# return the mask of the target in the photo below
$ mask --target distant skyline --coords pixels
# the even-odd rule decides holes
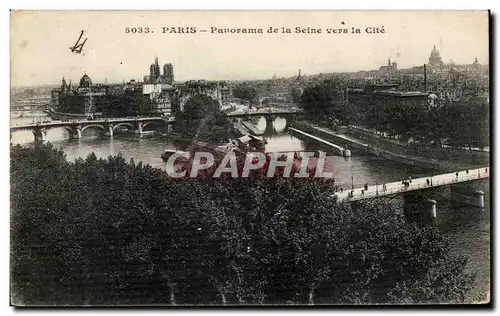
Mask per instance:
[[[377,69],[386,64],[389,57],[398,64],[398,69],[426,64],[434,44],[438,48],[444,63],[471,64],[476,56],[481,64],[487,64],[489,59],[488,34],[488,13],[484,11],[12,11],[11,16],[11,85],[16,86],[45,85],[59,84],[62,76],[76,84],[85,72],[96,82],[118,82],[141,79],[149,73],[149,67],[157,55],[161,67],[166,63],[173,63],[176,81],[205,79],[210,80],[251,80],[293,76],[301,69],[303,75],[338,72],[352,72]],[[323,34],[266,34],[268,28],[291,28],[292,32],[297,27],[323,28]],[[210,28],[262,28],[265,34],[210,34]],[[163,27],[197,27],[197,34],[162,34]],[[69,48],[74,44],[82,29],[88,39],[81,54],[72,53]],[[352,27],[361,29],[362,34],[326,34],[326,28],[346,28],[350,31]],[[153,34],[125,34],[125,27],[149,27]],[[365,27],[382,28],[386,31],[382,34],[365,34]]]

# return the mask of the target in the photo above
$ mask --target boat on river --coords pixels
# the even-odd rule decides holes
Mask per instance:
[[[165,161],[167,161],[173,154],[177,154],[185,157],[186,160],[190,156],[189,152],[181,151],[173,149],[165,149],[161,156],[161,158]],[[181,159],[183,158],[178,158]]]
[[[236,146],[241,150],[247,152],[251,151],[255,151],[264,152],[265,150],[265,146],[268,142],[266,140],[257,136],[249,134],[242,136],[236,140]]]

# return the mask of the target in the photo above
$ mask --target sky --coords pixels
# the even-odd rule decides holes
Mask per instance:
[[[157,55],[161,67],[166,63],[173,63],[175,80],[222,80],[265,79],[273,76],[288,77],[297,74],[300,68],[303,75],[376,69],[386,64],[389,57],[398,64],[398,68],[408,68],[425,64],[434,45],[440,50],[444,62],[472,63],[476,56],[481,64],[487,64],[489,59],[488,32],[488,13],[484,11],[11,11],[11,86],[58,84],[63,76],[69,81],[77,82],[85,72],[96,82],[121,82],[133,79],[140,80],[149,73],[149,66]],[[212,28],[262,28],[265,34],[228,34],[210,33]],[[81,30],[85,31],[83,38],[88,38],[81,54],[71,52],[69,47],[75,44]],[[196,34],[163,33],[163,27],[170,29],[177,27],[196,27]],[[126,33],[126,27],[149,27],[150,34]],[[295,27],[323,30],[321,34],[295,33]],[[327,29],[348,28],[349,34],[328,34]],[[384,33],[367,34],[366,27],[384,29]],[[292,34],[281,33],[282,27],[291,28]],[[350,33],[352,27],[360,29],[361,34]],[[269,28],[277,28],[279,33],[266,33]]]

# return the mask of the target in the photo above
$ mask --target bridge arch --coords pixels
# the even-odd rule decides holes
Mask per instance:
[[[277,133],[278,132],[279,133],[285,131],[290,124],[290,119],[287,117],[278,115],[274,117],[273,121],[273,125]]]
[[[82,127],[81,130],[82,135],[84,131],[89,128],[97,128],[103,131],[105,130],[105,127],[103,125],[97,124],[90,124],[92,125],[87,125]]]
[[[17,144],[32,142],[33,138],[34,131],[35,130],[26,128],[27,129],[15,129],[10,131],[10,137],[12,143]]]
[[[142,130],[145,131],[147,126],[153,125],[160,126],[161,122],[157,121],[146,121],[148,122],[143,122],[142,125]]]
[[[132,123],[126,122],[121,122],[123,123],[119,123],[113,126],[113,133],[118,127],[122,126],[126,126],[130,128],[131,129],[135,129],[134,125]]]
[[[55,141],[56,140],[64,140],[70,138],[73,134],[76,129],[76,127],[72,126],[47,126],[45,129],[47,140]]]

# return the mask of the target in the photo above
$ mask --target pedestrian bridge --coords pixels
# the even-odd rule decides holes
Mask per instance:
[[[411,183],[405,184],[402,182],[409,179],[405,179],[400,181],[382,184],[370,185],[367,188],[363,187],[350,190],[344,190],[333,194],[338,203],[357,201],[374,198],[402,194],[407,192],[427,189],[435,187],[467,182],[476,180],[489,178],[489,166],[480,168],[454,172],[418,178],[416,179],[411,179]]]
[[[85,119],[81,120],[55,121],[50,121],[42,123],[35,123],[10,126],[10,133],[25,130],[30,130],[34,133],[35,141],[46,141],[46,131],[53,128],[64,128],[69,132],[70,138],[80,139],[83,131],[89,128],[96,128],[102,130],[106,136],[112,137],[114,132],[118,127],[122,127],[132,131],[140,136],[143,134],[143,129],[150,124],[169,124],[173,122],[173,118],[157,117],[127,117],[123,118],[112,118],[89,120]]]

